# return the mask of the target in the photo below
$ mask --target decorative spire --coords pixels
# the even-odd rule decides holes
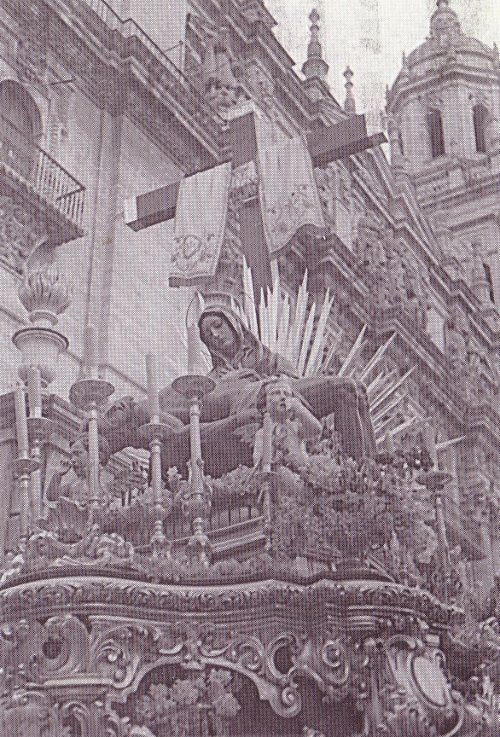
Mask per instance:
[[[403,152],[401,131],[399,126],[393,116],[389,114],[387,121],[387,128],[390,146],[391,164],[395,173],[399,174],[405,170],[405,164]]]
[[[348,65],[345,70],[343,74],[346,80],[345,85],[346,92],[346,96],[344,104],[344,108],[345,112],[351,115],[355,114],[356,110],[356,106],[354,97],[353,92],[353,84],[352,79],[354,75],[349,65]]]
[[[314,7],[309,16],[312,24],[310,27],[311,37],[308,46],[308,58],[322,58],[322,48],[319,39],[319,24],[320,16],[317,9]]]
[[[319,27],[320,16],[317,9],[314,7],[309,16],[311,22],[310,31],[310,38],[307,51],[307,59],[302,68],[302,71],[306,79],[318,78],[323,81],[326,81],[326,77],[328,73],[329,67],[323,58],[322,47],[319,39],[319,35],[320,25]]]
[[[400,77],[404,78],[408,78],[409,76],[409,69],[408,60],[405,52],[403,50],[402,55],[401,68]]]
[[[495,41],[493,44],[493,59],[494,63],[497,68],[500,68],[500,56],[498,46]]]

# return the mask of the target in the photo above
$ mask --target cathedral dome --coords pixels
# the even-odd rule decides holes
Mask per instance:
[[[430,20],[430,32],[426,40],[403,59],[402,67],[389,93],[389,101],[394,100],[402,89],[436,75],[441,76],[449,72],[457,72],[465,74],[471,72],[475,74],[498,75],[499,71],[498,50],[496,46],[492,48],[463,32],[458,15],[450,5],[449,0],[437,0],[437,6]]]
[[[448,187],[448,170],[451,163],[464,160],[472,161],[500,153],[500,63],[497,45],[491,48],[462,31],[458,15],[450,5],[450,0],[437,0],[437,5],[430,19],[430,30],[427,39],[407,56],[403,56],[402,67],[392,87],[388,89],[386,109],[390,128],[392,162],[413,176],[432,176],[441,169],[444,179],[440,186]]]

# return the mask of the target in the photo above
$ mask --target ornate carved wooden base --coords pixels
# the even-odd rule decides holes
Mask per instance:
[[[268,581],[237,587],[172,587],[98,576],[61,578],[11,585],[0,592],[2,622],[0,649],[3,733],[16,737],[26,734],[44,736],[153,735],[198,736],[247,734],[249,702],[257,715],[264,710],[284,734],[336,736],[340,713],[352,713],[343,723],[343,737],[353,734],[416,737],[459,734],[464,718],[464,702],[451,688],[440,647],[439,632],[460,624],[461,615],[422,591],[380,581],[320,582],[309,587]]]

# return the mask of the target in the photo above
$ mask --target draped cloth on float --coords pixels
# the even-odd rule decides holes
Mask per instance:
[[[231,177],[231,164],[228,162],[200,172],[181,180],[176,209],[174,229],[174,240],[169,281],[171,286],[194,285],[214,276],[224,239]]]
[[[292,238],[307,228],[313,228],[317,237],[325,234],[326,230],[320,201],[316,185],[311,157],[305,139],[301,136],[288,137],[277,124],[257,114],[255,119],[258,155],[258,169],[260,181],[259,194],[262,215],[270,257],[275,257],[288,246]]]

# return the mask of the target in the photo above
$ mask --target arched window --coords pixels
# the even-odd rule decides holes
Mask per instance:
[[[0,157],[5,163],[27,179],[31,177],[35,161],[36,151],[35,144],[42,131],[41,115],[35,101],[23,86],[14,80],[6,80],[0,83]]]
[[[478,104],[473,107],[473,121],[476,147],[476,151],[479,152],[485,153],[487,149],[486,144],[486,131],[488,112],[484,105]]]
[[[445,147],[443,125],[441,112],[436,109],[430,109],[427,115],[427,122],[430,141],[432,158],[436,158],[445,154]]]

